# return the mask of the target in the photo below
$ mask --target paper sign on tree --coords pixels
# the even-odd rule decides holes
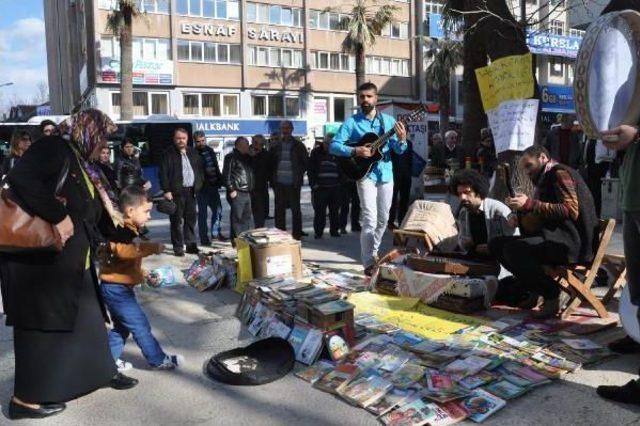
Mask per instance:
[[[534,83],[532,69],[532,57],[530,53],[522,55],[514,55],[498,59],[494,61],[489,65],[475,70],[479,89],[483,105],[485,112],[493,109],[497,107],[503,102],[509,100],[531,98],[534,94]]]

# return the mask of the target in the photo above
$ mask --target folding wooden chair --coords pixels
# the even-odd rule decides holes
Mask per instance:
[[[604,256],[603,267],[607,269],[613,276],[614,280],[610,283],[608,291],[602,299],[602,303],[606,305],[612,300],[617,291],[623,287],[626,282],[626,260],[624,256],[608,254]]]
[[[560,286],[568,293],[570,297],[568,301],[561,311],[561,317],[565,318],[570,315],[572,311],[578,307],[584,302],[592,307],[601,318],[607,318],[609,314],[603,303],[591,290],[599,269],[602,264],[616,224],[615,219],[599,220],[599,225],[598,246],[593,260],[590,264],[580,265],[545,267],[546,273],[557,281]]]
[[[431,244],[429,239],[424,231],[414,231],[399,229],[395,229],[393,232],[394,239],[393,240],[394,247],[406,247],[404,248],[414,247],[417,249],[421,244],[423,245],[426,253],[430,252],[433,248]]]

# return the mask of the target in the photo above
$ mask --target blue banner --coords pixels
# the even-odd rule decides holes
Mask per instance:
[[[576,58],[578,53],[582,38],[578,37],[563,36],[552,34],[545,32],[536,32],[528,31],[527,36],[527,44],[531,52],[531,53],[572,58]]]
[[[429,37],[434,38],[444,38],[444,30],[442,24],[443,24],[442,19],[442,14],[428,14],[429,28]]]
[[[540,97],[542,110],[543,112],[566,113],[575,113],[575,108],[573,92],[573,86],[542,85],[540,87],[541,96]]]
[[[242,119],[195,119],[193,122],[194,130],[199,130],[204,131],[207,136],[251,136],[257,134],[262,134],[267,137],[272,133],[277,132],[283,119],[248,120]],[[305,136],[307,132],[307,124],[306,120],[289,120],[293,123],[295,136]]]

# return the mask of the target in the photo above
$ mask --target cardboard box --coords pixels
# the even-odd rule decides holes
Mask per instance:
[[[249,244],[251,257],[252,271],[253,278],[261,278],[282,275],[290,275],[295,278],[301,278],[303,270],[302,266],[301,243],[297,241],[283,242],[260,245]]]

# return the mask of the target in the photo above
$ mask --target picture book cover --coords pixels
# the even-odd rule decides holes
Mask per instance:
[[[525,393],[527,389],[514,384],[507,380],[500,380],[487,385],[485,388],[487,391],[503,399],[507,400],[515,398]]]
[[[354,404],[362,407],[366,407],[380,400],[393,386],[390,382],[377,375],[373,374],[368,376],[359,378],[354,380],[344,387],[339,393],[345,399]]]
[[[321,331],[317,329],[310,329],[305,338],[299,350],[296,354],[296,360],[307,365],[313,364],[320,354],[323,346],[323,335]]]
[[[348,382],[356,374],[358,370],[357,366],[350,364],[340,364],[317,381],[314,385],[314,387],[327,392],[333,393],[337,393],[337,389],[342,385]]]
[[[417,382],[423,377],[425,372],[425,368],[412,362],[408,362],[397,370],[393,372],[389,379],[395,387],[399,388],[404,389],[408,388]]]
[[[488,392],[481,389],[474,389],[472,393],[461,401],[462,406],[469,414],[469,418],[475,422],[479,423],[485,420],[490,416],[498,411],[506,405],[506,401]]]
[[[293,348],[297,358],[301,348],[306,338],[306,337],[310,330],[310,327],[300,324],[295,324],[293,329],[290,334],[288,338],[289,343],[291,344]]]
[[[459,401],[451,401],[449,402],[436,404],[435,411],[435,417],[429,421],[429,426],[448,426],[462,421],[469,416],[468,412]]]
[[[333,361],[337,361],[342,359],[350,352],[350,348],[341,330],[335,330],[326,333],[324,337],[326,347],[330,356]]]
[[[380,417],[380,419],[386,426],[420,426],[429,423],[430,420],[435,418],[436,405],[428,399],[424,397],[417,396],[409,398],[406,403]]]
[[[473,355],[463,359],[458,359],[454,361],[450,364],[445,367],[445,371],[453,375],[459,376],[461,378],[478,373],[480,371],[492,363],[493,362],[489,359],[476,356]]]
[[[497,376],[491,372],[483,370],[478,373],[474,375],[468,376],[462,379],[458,383],[459,385],[468,390],[472,390],[485,385],[495,380],[496,380]]]
[[[300,370],[294,373],[298,377],[312,384],[316,383],[320,378],[334,369],[335,365],[333,363],[326,361],[322,360],[308,367]]]
[[[397,406],[401,405],[405,400],[416,393],[416,389],[404,389],[392,388],[378,401],[366,407],[367,410],[377,416],[381,416]]]

